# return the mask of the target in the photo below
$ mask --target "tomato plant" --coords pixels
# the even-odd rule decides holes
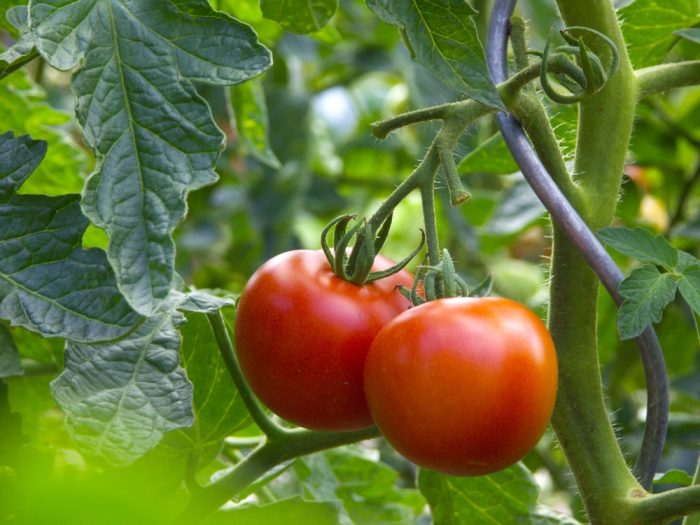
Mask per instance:
[[[399,452],[419,465],[456,475],[483,475],[505,468],[523,457],[538,441],[546,428],[553,409],[557,384],[557,360],[553,342],[544,324],[527,308],[512,300],[500,298],[448,298],[428,302],[403,313],[385,325],[373,342],[365,365],[365,390],[371,413],[376,424],[386,438]]]
[[[391,276],[361,285],[356,285],[335,276],[322,250],[295,250],[278,255],[261,266],[249,280],[238,302],[235,325],[236,348],[242,369],[254,392],[273,412],[287,420],[307,428],[330,431],[351,430],[370,426],[372,422],[364,396],[362,375],[366,354],[374,337],[383,325],[411,305],[399,292],[397,285],[412,286],[412,276],[405,270]],[[382,257],[377,257],[373,270],[378,271],[388,269],[394,263]]]
[[[0,523],[131,523],[199,524],[262,523],[370,525],[577,524],[610,525],[700,524],[698,315],[700,311],[700,16],[698,0],[86,0],[1,0],[0,5]],[[528,338],[510,333],[540,323],[511,305],[484,314],[506,298],[518,301],[545,320],[556,351],[558,382],[549,430],[529,453],[551,410],[554,374],[528,362]],[[382,253],[417,275],[409,309],[394,284],[411,285],[405,271],[389,278]],[[373,337],[386,367],[370,356],[367,392],[387,441],[373,423],[362,376]],[[481,330],[497,320],[510,328]]]

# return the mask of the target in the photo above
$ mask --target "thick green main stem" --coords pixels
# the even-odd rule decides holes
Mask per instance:
[[[567,25],[583,26],[597,30],[609,37],[616,45],[620,55],[620,67],[616,74],[612,76],[600,92],[584,100],[580,106],[577,149],[574,170],[579,177],[591,211],[588,215],[589,225],[595,230],[610,223],[616,208],[625,159],[631,135],[637,99],[637,85],[636,78],[627,54],[616,13],[611,0],[599,0],[582,2],[578,0],[558,0],[560,11]],[[586,44],[597,54],[605,57],[608,52],[607,47],[600,39],[588,38]]]
[[[583,259],[561,231],[555,228],[549,320],[550,329],[558,351],[560,363],[560,387],[552,423],[573,470],[591,523],[604,524],[630,523],[630,494],[643,491],[627,466],[608,419],[601,383],[597,349],[597,304],[599,283]],[[567,25],[583,26],[598,30],[612,39],[617,46],[621,56],[621,67],[601,91],[582,102],[580,108],[578,142],[574,169],[581,182],[582,205],[578,210],[593,230],[609,224],[615,212],[625,157],[631,133],[637,96],[636,80],[627,55],[614,8],[610,0],[581,1],[577,0],[558,0],[559,9]],[[595,53],[605,56],[604,44],[592,38],[586,41]]]
[[[573,471],[591,522],[610,524],[625,523],[626,506],[621,504],[629,495],[630,491],[641,488],[627,466],[608,419],[602,390],[597,352],[597,319],[598,279],[563,232],[555,227],[550,296],[549,327],[558,352],[560,373],[558,394],[552,424]]]

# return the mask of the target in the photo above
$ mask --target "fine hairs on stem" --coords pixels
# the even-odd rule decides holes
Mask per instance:
[[[618,305],[623,301],[618,290],[623,274],[585,223],[548,174],[528,140],[518,121],[510,114],[498,113],[496,118],[503,137],[526,179],[552,216],[553,221],[564,231],[581,253]],[[645,371],[647,386],[647,419],[643,442],[634,471],[641,484],[646,488],[650,486],[663,449],[667,428],[669,404],[668,379],[664,358],[658,339],[650,325],[636,340]],[[499,83],[507,81],[507,49],[510,18],[515,6],[515,0],[497,0],[491,15],[488,37],[487,60],[494,82]]]

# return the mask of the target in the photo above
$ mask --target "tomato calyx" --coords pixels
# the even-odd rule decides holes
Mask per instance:
[[[321,246],[331,268],[337,276],[358,286],[385,278],[401,271],[421,250],[425,242],[425,235],[423,234],[419,246],[403,260],[392,266],[382,271],[372,271],[374,260],[386,241],[392,223],[392,213],[382,223],[376,232],[371,222],[364,218],[359,219],[354,215],[343,215],[333,219],[321,232]],[[332,247],[327,239],[333,231]],[[348,227],[352,221],[356,221],[349,229]]]
[[[460,297],[482,297],[490,294],[493,282],[492,275],[488,276],[471,291],[462,277],[456,272],[453,261],[449,251],[445,249],[439,265],[424,265],[419,267],[412,288],[400,287],[400,292],[415,306],[441,298]]]

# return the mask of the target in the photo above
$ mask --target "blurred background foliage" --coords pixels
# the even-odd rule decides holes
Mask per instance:
[[[381,142],[370,135],[369,124],[407,110],[453,101],[460,97],[409,58],[396,30],[375,17],[361,0],[340,0],[338,12],[328,25],[316,33],[298,35],[263,17],[258,0],[211,0],[212,6],[252,25],[273,53],[274,66],[255,81],[227,89],[200,87],[228,141],[218,164],[219,183],[189,195],[189,213],[176,232],[178,271],[191,286],[239,292],[252,272],[270,256],[295,248],[318,248],[320,231],[328,221],[345,212],[368,216],[414,167],[429,145],[436,128],[428,124],[402,129]],[[439,229],[442,245],[451,250],[458,270],[470,284],[493,274],[495,293],[516,299],[546,316],[550,227],[543,208],[523,180],[489,117],[470,127],[459,147],[458,169],[473,198],[459,208],[450,207],[444,183],[438,181]],[[186,473],[186,460],[168,452],[167,442],[122,472],[82,457],[67,434],[61,414],[49,394],[48,383],[61,367],[62,341],[41,339],[21,329],[1,327],[3,340],[10,332],[28,373],[0,382],[0,412],[7,422],[0,435],[0,466],[26,462],[26,473],[53,473],[45,490],[53,498],[70,498],[70,484],[83,484],[98,472],[107,487],[128,483],[163,497]],[[700,89],[684,89],[649,99],[640,106],[615,222],[619,225],[642,226],[667,236],[674,245],[700,257]],[[343,501],[342,509],[316,507],[319,516],[334,516],[342,523],[412,523],[425,520],[425,502],[416,490],[413,467],[382,445],[371,448],[353,447],[303,458],[279,472],[275,482],[256,491],[257,501],[265,503],[287,496]],[[73,120],[70,77],[36,61],[27,71],[16,73],[0,81],[0,121],[2,127],[50,142],[46,159],[22,192],[58,194],[79,191],[94,162]],[[667,447],[661,470],[694,470],[700,438],[700,364],[695,319],[680,299],[667,309],[658,330],[672,379],[672,409]],[[644,415],[644,378],[634,343],[617,340],[615,304],[601,292],[599,325],[600,353],[611,416],[631,461],[642,438]],[[566,463],[550,434],[526,460],[543,492],[542,501],[580,515]],[[398,207],[384,254],[399,260],[418,245],[422,223],[419,198],[415,194]],[[557,17],[552,0],[522,0],[518,7],[528,21],[532,47],[540,49]],[[547,102],[562,148],[570,157],[575,148],[576,108]],[[197,474],[202,480],[240,455],[236,444],[228,444],[222,460],[211,463]],[[698,45],[681,39],[670,50],[670,59],[697,57]],[[105,246],[104,234],[91,227],[83,242],[89,246]],[[480,31],[485,31],[490,1],[476,1]],[[0,27],[3,44],[12,43],[13,27]],[[636,263],[613,254],[626,271]],[[256,430],[248,426],[240,435],[256,435]],[[12,455],[21,446],[31,454]],[[161,512],[151,523],[168,519]],[[257,523],[254,513],[244,523]],[[670,481],[686,483],[683,476]]]

